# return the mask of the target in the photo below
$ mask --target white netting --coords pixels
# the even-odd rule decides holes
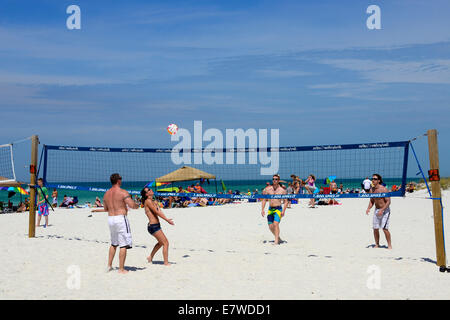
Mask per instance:
[[[16,177],[14,168],[13,147],[10,143],[5,145],[0,145],[0,182],[15,181]]]

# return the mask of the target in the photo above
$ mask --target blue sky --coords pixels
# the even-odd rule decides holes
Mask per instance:
[[[204,129],[275,128],[280,129],[280,145],[313,145],[408,140],[434,128],[439,131],[441,175],[450,176],[450,151],[447,147],[450,136],[450,3],[446,1],[279,1],[20,1],[3,0],[0,12],[0,107],[2,122],[1,144],[38,134],[42,143],[90,146],[169,147],[174,145],[165,129],[170,122],[191,130],[194,120],[202,120]],[[381,7],[381,30],[368,30],[366,9],[372,3]],[[66,7],[76,3],[81,9],[81,30],[68,30]],[[427,167],[426,142],[423,138],[415,149],[422,155],[423,165]]]

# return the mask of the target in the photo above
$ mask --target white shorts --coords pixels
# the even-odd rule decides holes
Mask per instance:
[[[390,208],[386,208],[384,211],[382,216],[381,217],[377,215],[380,209],[375,209],[374,215],[373,218],[373,229],[389,229],[389,228]]]
[[[111,245],[115,247],[119,246],[121,248],[125,248],[129,249],[132,248],[132,240],[130,226],[127,216],[123,215],[118,215],[114,216],[108,216],[108,222],[110,230],[111,238]]]

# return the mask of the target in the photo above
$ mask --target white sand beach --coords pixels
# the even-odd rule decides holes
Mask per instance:
[[[390,227],[393,249],[373,248],[372,214],[365,216],[368,199],[342,199],[342,205],[307,208],[308,199],[288,209],[280,225],[282,238],[286,242],[278,246],[272,244],[273,238],[267,226],[267,220],[260,215],[260,203],[244,203],[213,207],[164,210],[167,216],[174,219],[175,225],[171,226],[162,221],[162,228],[170,242],[169,261],[173,264],[168,267],[162,265],[162,251],[158,252],[152,265],[145,260],[156,241],[147,231],[147,219],[142,209],[129,211],[129,217],[133,238],[133,248],[128,251],[126,266],[130,272],[125,275],[118,274],[117,270],[106,273],[107,258],[110,238],[106,213],[94,213],[90,218],[90,209],[57,209],[50,213],[50,226],[37,228],[35,238],[28,238],[28,214],[0,214],[0,299],[275,299],[450,299],[450,273],[440,273],[435,263],[436,257],[431,200],[424,199],[426,191],[418,191],[405,197],[392,199]],[[448,213],[450,191],[443,191],[446,248],[450,248],[450,219]],[[73,279],[78,269],[80,277],[79,289]],[[382,231],[380,245],[387,244]],[[379,287],[372,281],[379,274]],[[119,266],[117,253],[113,266]]]

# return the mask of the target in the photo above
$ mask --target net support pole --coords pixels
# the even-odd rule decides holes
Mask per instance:
[[[44,159],[43,162],[44,162],[43,167],[43,174],[42,179],[43,177],[43,181],[44,187],[47,183],[47,178],[46,180],[47,174],[47,159],[48,153],[46,145],[44,145],[43,148]]]
[[[437,261],[437,265],[441,267],[446,265],[446,260],[444,238],[443,226],[442,207],[440,199],[441,197],[441,192],[440,181],[431,181],[431,185],[433,201],[434,226],[435,230],[436,253]],[[429,152],[430,170],[439,170],[438,144],[437,143],[437,130],[435,129],[427,130]]]
[[[31,139],[31,154],[30,177],[30,197],[29,220],[29,233],[28,237],[31,238],[35,237],[35,227],[36,221],[35,217],[36,207],[36,172],[37,166],[38,148],[39,140],[37,135],[33,135]]]
[[[403,170],[402,179],[401,192],[404,197],[406,192],[407,173],[408,164],[409,150],[409,142],[407,142],[405,146],[404,155]]]

